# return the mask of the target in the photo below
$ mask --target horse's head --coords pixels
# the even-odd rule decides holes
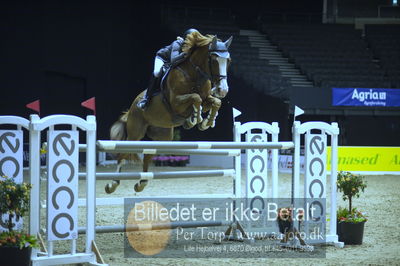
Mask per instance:
[[[223,98],[228,94],[229,88],[227,80],[227,72],[230,61],[230,54],[228,50],[233,38],[232,36],[224,42],[218,40],[215,35],[208,48],[210,67],[210,71],[212,86],[211,93],[214,97]]]

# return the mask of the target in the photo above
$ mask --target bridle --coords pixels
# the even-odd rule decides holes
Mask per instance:
[[[222,58],[226,59],[229,63],[230,56],[228,50],[230,45],[232,41],[232,35],[228,40],[224,42],[218,40],[215,35],[212,40],[208,45],[208,54],[207,61],[208,69],[203,69],[192,60],[192,56],[189,56],[188,62],[189,62],[191,67],[195,70],[196,75],[195,82],[196,84],[193,90],[199,90],[203,86],[205,82],[210,81],[212,86],[212,92],[216,89],[217,85],[220,86],[221,82],[227,84],[225,81],[227,80],[227,75],[221,75],[221,67],[218,58]],[[216,60],[218,63],[218,74],[213,74],[213,66],[212,62],[213,58],[213,55],[217,55]],[[193,81],[188,73],[177,65],[177,69],[181,71],[187,80]]]
[[[208,56],[207,60],[208,62],[208,66],[209,74],[208,72],[204,70],[193,62],[191,57],[190,56],[189,61],[192,66],[195,70],[196,72],[201,78],[195,80],[199,80],[203,81],[200,83],[204,84],[205,81],[211,81],[212,87],[218,82],[223,79],[225,78],[226,80],[227,76],[228,75],[221,75],[218,71],[218,75],[213,73],[212,60],[212,56],[213,54],[219,57],[218,53],[226,53],[229,51],[227,50],[217,50],[213,49],[208,51]],[[228,57],[225,58],[228,59]]]

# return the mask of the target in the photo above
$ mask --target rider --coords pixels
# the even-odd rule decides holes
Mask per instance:
[[[150,101],[155,91],[158,87],[163,73],[162,69],[165,64],[168,64],[170,68],[174,67],[185,60],[187,53],[181,51],[184,41],[187,35],[193,32],[199,32],[195,29],[191,28],[184,32],[184,38],[178,36],[176,40],[169,45],[165,47],[160,49],[156,54],[154,64],[154,68],[149,84],[148,88],[144,97],[138,102],[137,106],[142,109],[145,109]]]

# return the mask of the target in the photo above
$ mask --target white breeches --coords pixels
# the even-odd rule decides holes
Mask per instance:
[[[160,58],[156,57],[154,61],[154,67],[153,74],[155,77],[159,77],[161,74],[161,70],[164,64],[164,63]]]

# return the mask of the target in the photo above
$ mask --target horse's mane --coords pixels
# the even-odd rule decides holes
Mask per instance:
[[[192,51],[198,47],[201,47],[209,44],[212,40],[214,36],[215,35],[208,35],[210,34],[204,35],[203,35],[200,33],[196,31],[195,31],[186,36],[184,43],[182,47],[182,51],[188,53]]]

